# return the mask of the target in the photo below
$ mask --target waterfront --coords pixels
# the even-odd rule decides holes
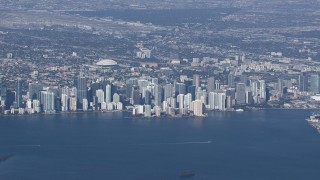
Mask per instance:
[[[0,155],[14,154],[14,156],[0,163],[0,179],[125,179],[179,179],[179,173],[185,170],[192,170],[196,175],[189,179],[221,179],[225,180],[284,179],[318,179],[320,173],[318,169],[320,156],[318,152],[320,148],[320,135],[305,120],[314,110],[258,110],[260,111],[236,112],[210,112],[207,118],[156,118],[150,119],[128,118],[124,112],[110,113],[84,113],[24,116],[0,116]]]

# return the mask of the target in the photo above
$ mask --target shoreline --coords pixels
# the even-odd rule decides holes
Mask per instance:
[[[18,116],[16,117],[21,117],[26,116],[24,117],[31,116],[52,115],[71,114],[76,114],[95,113],[129,113],[130,115],[123,117],[126,118],[140,118],[147,119],[158,118],[156,119],[163,118],[205,118],[206,116],[201,117],[203,116],[186,115],[182,116],[178,115],[176,116],[162,115],[158,117],[156,116],[147,117],[141,116],[133,116],[131,115],[131,111],[127,110],[121,110],[117,111],[73,111],[63,112],[47,113],[49,114],[44,113],[24,114],[0,114],[0,117],[13,117]],[[249,108],[245,108],[244,111],[238,112],[240,111],[232,110],[226,111],[210,110],[204,111],[207,113],[205,114],[217,112],[222,113],[237,113],[250,112],[265,110],[279,110],[283,111],[298,110],[314,111],[316,110],[320,111],[320,108]]]

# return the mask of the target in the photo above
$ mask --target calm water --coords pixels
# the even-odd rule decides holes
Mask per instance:
[[[320,135],[304,120],[312,111],[294,110],[290,111],[282,110],[269,110],[265,111],[235,113],[212,113],[207,119],[137,119],[123,118],[123,113],[100,113],[45,115],[10,117],[0,117],[0,155],[14,153],[14,156],[6,161],[0,163],[0,180],[29,180],[40,180],[73,179],[77,180],[100,179],[146,179],[150,180],[179,179],[179,173],[184,170],[192,170],[197,175],[189,179],[242,180],[261,180],[306,179],[311,180],[320,178]]]

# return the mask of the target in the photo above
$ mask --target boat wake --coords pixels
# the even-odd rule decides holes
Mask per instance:
[[[179,142],[165,143],[150,143],[153,145],[180,145],[195,144],[210,144],[213,142],[211,141],[193,141],[189,142]],[[142,145],[146,145],[148,144],[144,144]]]

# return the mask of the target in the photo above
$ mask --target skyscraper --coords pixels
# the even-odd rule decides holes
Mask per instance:
[[[199,86],[200,88],[200,78],[199,74],[194,74],[193,77],[193,85],[197,86],[196,87],[197,90]]]
[[[215,89],[215,78],[213,77],[211,77],[207,79],[207,92],[209,93],[214,91]]]
[[[43,85],[41,83],[35,82],[37,83],[29,83],[29,96],[28,98],[32,100],[34,99],[38,99],[39,101],[40,97],[40,91],[43,90]]]
[[[20,108],[23,106],[22,101],[22,83],[23,83],[21,79],[17,79],[16,84],[16,92],[15,99],[16,105],[19,109]]]
[[[305,92],[307,91],[308,83],[308,78],[307,73],[304,72],[300,74],[299,77],[299,91],[301,92]]]
[[[106,86],[106,101],[104,102],[109,103],[110,103],[112,99],[111,86],[112,85],[108,84]]]
[[[265,102],[267,101],[266,86],[265,80],[259,80],[259,97],[261,101]]]
[[[245,91],[245,84],[243,83],[237,83],[236,90],[236,100],[237,104],[244,104],[246,103],[246,99],[245,94],[246,96]]]
[[[42,109],[44,113],[54,113],[55,111],[55,94],[53,92],[49,91],[41,91],[41,96],[40,94],[41,98],[40,103],[41,103]]]
[[[82,104],[82,100],[85,99],[87,99],[87,78],[85,77],[79,77],[77,80],[77,101],[81,104]]]
[[[195,100],[196,101],[193,101],[194,105],[194,109],[193,112],[194,110],[194,115],[197,116],[203,116],[203,104],[201,100]]]
[[[167,98],[173,97],[173,85],[171,84],[166,84],[164,87],[164,100],[167,100]]]
[[[208,96],[209,105],[209,109],[214,110],[215,108],[215,94],[217,93],[213,92],[209,92],[209,98]]]
[[[283,79],[279,78],[278,79],[278,91],[281,97],[283,94]]]
[[[175,86],[175,95],[177,96],[179,94],[186,94],[186,85],[183,83],[176,83]]]
[[[154,104],[157,106],[161,106],[163,93],[163,91],[162,93],[163,89],[161,85],[155,85],[155,89],[154,96],[155,96],[154,100]]]
[[[104,94],[105,94],[103,90],[104,89],[99,89],[97,90],[96,91],[97,103],[103,103],[105,101]]]
[[[319,92],[319,75],[317,74],[312,74],[310,77],[310,92],[315,93],[313,94],[318,94]]]
[[[230,74],[228,76],[228,87],[234,87],[234,76],[232,72],[230,72]]]

